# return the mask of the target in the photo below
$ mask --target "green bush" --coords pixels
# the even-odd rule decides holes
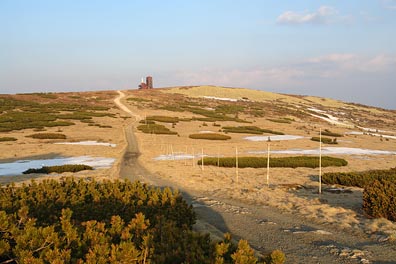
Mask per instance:
[[[140,120],[139,123],[144,124],[155,124],[155,121],[151,120],[150,120],[144,119],[146,120]]]
[[[319,157],[307,156],[293,156],[295,157],[290,157],[270,158],[270,167],[282,167],[293,168],[302,167],[315,168],[319,167]],[[267,157],[238,157],[238,168],[244,168],[248,167],[253,168],[263,168],[267,167]],[[208,165],[224,167],[236,167],[236,157],[223,157],[219,158],[215,157],[206,157],[203,159],[204,165]],[[337,166],[345,166],[348,164],[346,160],[327,156],[322,156],[322,167]],[[198,160],[198,164],[201,166],[202,160]]]
[[[158,122],[169,123],[175,123],[179,122],[179,118],[178,117],[162,116],[148,116],[147,115],[146,120],[156,121]]]
[[[281,251],[279,250],[275,250],[271,252],[268,258],[267,264],[283,264],[286,260],[285,254]]]
[[[13,137],[0,137],[0,142],[12,141],[16,141],[17,139]]]
[[[158,124],[149,124],[145,125],[140,125],[136,128],[139,130],[143,132],[143,133],[154,134],[162,134],[173,135],[177,135],[177,132],[173,131],[162,125]]]
[[[101,183],[67,178],[60,181],[46,180],[40,183],[33,182],[29,185],[18,187],[11,185],[0,189],[0,263],[161,263],[168,264],[195,263],[210,264],[222,259],[226,261],[220,263],[242,263],[230,260],[232,255],[237,260],[254,258],[253,252],[246,242],[241,242],[239,247],[232,244],[229,239],[218,243],[211,242],[209,235],[191,231],[196,217],[192,207],[183,200],[179,192],[166,188],[156,188],[137,182],[105,181]]]
[[[66,135],[57,133],[37,133],[27,136],[28,137],[29,137],[37,139],[66,139]]]
[[[392,221],[396,221],[396,181],[390,181],[383,179],[375,180],[370,183],[370,184],[365,186],[363,194],[363,211],[370,216],[378,218],[382,217],[388,219]]]
[[[337,138],[331,139],[332,138],[321,137],[321,140],[320,137],[312,137],[311,140],[314,141],[318,142],[320,141],[325,144],[338,144],[337,140],[335,139]]]
[[[193,134],[189,135],[189,138],[193,139],[197,139],[214,140],[227,140],[231,139],[231,137],[226,135],[214,133],[196,133],[198,134]]]
[[[392,168],[388,170],[372,170],[357,172],[350,172],[344,173],[346,172],[325,173],[322,175],[322,179],[323,183],[330,184],[335,184],[347,186],[353,186],[357,187],[364,188],[369,185],[375,180],[385,180],[389,181],[396,182],[396,168]]]
[[[105,112],[96,112],[99,111],[106,111],[110,109],[107,107],[95,105],[89,105],[89,100],[78,100],[85,103],[84,104],[66,103],[58,103],[38,102],[18,100],[5,96],[0,96],[0,132],[7,132],[16,130],[31,129],[40,129],[45,127],[66,126],[74,125],[74,123],[66,121],[60,121],[57,119],[66,119],[87,120],[93,117],[114,116],[113,114]],[[57,99],[56,94],[31,94],[51,99]],[[61,114],[60,112],[70,112]]]
[[[41,173],[42,174],[58,173],[71,172],[78,172],[84,170],[92,170],[94,169],[90,166],[82,164],[65,164],[67,165],[51,166],[44,166],[41,168],[37,169],[31,168],[23,172],[23,174]]]
[[[225,126],[227,127],[223,127],[223,131],[227,133],[238,133],[257,134],[261,134],[266,133],[280,135],[284,135],[284,133],[267,129],[263,129],[256,126],[239,126],[235,127],[231,126]]]

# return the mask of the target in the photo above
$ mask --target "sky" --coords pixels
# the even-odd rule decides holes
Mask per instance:
[[[0,0],[0,93],[49,92],[128,89],[136,89],[142,77],[153,75],[154,87],[165,87],[187,85],[215,85],[231,87],[241,87],[281,93],[327,97],[391,109],[396,109],[396,0],[285,1],[241,0],[83,0]]]

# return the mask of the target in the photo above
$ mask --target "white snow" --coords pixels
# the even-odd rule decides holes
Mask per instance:
[[[104,142],[90,141],[82,141],[78,142],[59,142],[54,144],[74,145],[78,145],[91,146],[103,146],[116,147],[116,144],[108,143]]]
[[[176,153],[178,154],[170,155],[172,154],[165,155],[161,155],[154,158],[152,159],[157,161],[174,160],[183,160],[196,158],[198,159],[202,158],[202,155],[196,155],[181,153]],[[207,157],[207,155],[203,155],[203,157]]]
[[[371,133],[355,131],[350,131],[352,132],[345,132],[345,134],[354,135],[365,135],[363,134],[379,137],[392,139],[396,139],[396,136],[384,135],[376,133]]]
[[[268,141],[269,138],[271,141],[275,141],[292,140],[301,139],[306,138],[302,136],[290,135],[276,135],[274,136],[252,136],[244,137],[244,139],[251,141]]]
[[[323,147],[322,150],[322,154],[327,155],[396,155],[396,151],[374,150],[358,148],[338,147]],[[278,154],[302,155],[319,155],[319,148],[317,149],[300,149],[278,150],[272,150],[271,153]],[[267,153],[267,149],[262,151],[250,151],[247,153],[256,154],[263,154]]]
[[[83,164],[88,165],[96,169],[108,168],[111,167],[115,160],[114,158],[95,157],[87,156],[80,156],[76,157],[61,157],[50,159],[23,160],[7,163],[0,163],[0,176],[11,175],[20,175],[24,171],[30,168],[40,168],[44,166],[53,166],[69,164]]]
[[[351,127],[351,125],[343,122],[338,120],[340,119],[336,117],[332,115],[331,115],[326,112],[325,111],[314,108],[308,108],[308,110],[314,111],[314,112],[322,114],[328,116],[326,117],[322,116],[313,114],[310,114],[311,116],[322,119],[331,124],[339,125],[342,126]]]
[[[239,99],[227,98],[216,97],[210,96],[203,96],[203,98],[209,99],[213,99],[217,100],[226,101],[237,102],[238,100]]]

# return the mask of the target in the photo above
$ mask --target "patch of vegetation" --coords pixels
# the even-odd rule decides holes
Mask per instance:
[[[151,100],[139,97],[130,97],[126,99],[127,101],[138,102],[151,102]]]
[[[193,134],[189,135],[189,138],[193,139],[197,139],[214,140],[227,140],[231,139],[231,137],[226,135],[214,133],[195,133],[197,134]]]
[[[13,111],[6,114],[0,115],[0,132],[7,132],[15,130],[19,130],[31,128],[56,127],[54,126],[67,126],[74,125],[74,123],[62,121],[56,121],[57,117],[50,114],[44,113],[15,112]]]
[[[311,140],[314,141],[318,142],[320,141],[325,144],[338,144],[337,140],[335,137],[334,139],[323,137],[319,138],[321,137],[312,137]]]
[[[391,181],[384,179],[380,179],[378,180],[373,180],[370,184],[365,186],[363,194],[363,209],[367,215],[377,218],[381,218],[382,217],[392,221],[396,221],[396,181]]]
[[[66,135],[57,133],[37,133],[27,136],[28,137],[29,137],[37,139],[66,139]]]
[[[235,127],[231,126],[225,126],[227,127],[223,127],[223,131],[227,133],[237,133],[256,134],[260,134],[267,133],[279,135],[284,135],[284,133],[267,129],[263,129],[256,126],[239,126]]]
[[[57,119],[71,119],[82,120],[89,119],[93,117],[113,116],[115,115],[105,112],[96,112],[99,111],[106,111],[110,108],[103,106],[70,103],[48,102],[40,102],[17,100],[9,96],[0,97],[0,132],[7,132],[16,130],[31,129],[41,129],[45,127],[66,126],[74,125],[74,123],[67,121],[60,121]],[[55,94],[50,94],[49,96],[54,99],[59,99]],[[59,114],[62,112],[70,112],[68,113]],[[40,96],[40,94],[32,94],[36,95]],[[43,96],[48,97],[48,94]]]
[[[111,117],[115,117],[115,115],[111,113],[101,112],[82,111],[77,111],[70,114],[65,114],[57,115],[57,118],[62,119],[68,119],[83,120],[90,119],[93,117],[104,117],[106,116]]]
[[[286,118],[282,118],[280,119],[266,119],[272,122],[281,123],[291,124],[292,122],[291,120],[293,119]]]
[[[302,167],[315,168],[319,167],[319,157],[309,156],[293,156],[295,157],[290,157],[270,158],[270,167],[282,167],[293,168]],[[267,167],[267,157],[238,157],[238,167],[241,168],[263,168]],[[205,165],[208,165],[224,167],[236,167],[236,157],[224,157],[220,158],[214,157],[205,157],[203,160]],[[322,156],[322,167],[337,166],[335,167],[345,166],[349,163],[346,160],[327,156]],[[199,160],[197,164],[201,165],[202,160]]]
[[[44,166],[41,168],[35,169],[37,168],[31,168],[23,172],[23,174],[41,173],[42,174],[58,173],[71,172],[75,173],[84,170],[92,170],[94,169],[90,166],[82,164],[65,164],[67,165],[51,166]]]
[[[369,185],[376,180],[384,180],[391,181],[396,183],[396,168],[392,168],[388,170],[372,170],[357,172],[346,172],[324,173],[322,176],[322,182],[328,184],[335,184],[347,186],[353,186],[357,187],[364,188]]]
[[[139,130],[143,132],[143,133],[154,134],[160,134],[173,135],[177,135],[178,133],[174,131],[172,131],[163,125],[157,124],[148,124],[146,125],[140,125],[136,128]]]
[[[212,242],[208,234],[201,234],[191,230],[196,218],[192,206],[185,202],[179,192],[164,188],[164,189],[149,187],[138,182],[106,181],[102,183],[67,178],[62,181],[46,180],[41,183],[32,182],[30,186],[24,185],[18,188],[12,185],[0,189],[0,249],[0,262],[5,263],[167,263],[257,263],[258,259],[246,241],[241,240],[237,246],[231,243],[231,237],[228,233],[221,242]],[[285,255],[277,250],[267,256],[266,263],[283,263]]]
[[[325,136],[336,137],[343,137],[343,135],[338,133],[331,132],[330,130],[326,129],[320,133]]]
[[[144,124],[155,124],[155,121],[151,120],[150,120],[144,119],[146,120],[140,120],[139,123]]]
[[[0,137],[0,142],[15,141],[17,141],[17,139],[13,137]]]
[[[178,117],[164,116],[147,116],[146,119],[147,120],[160,122],[167,123],[175,123],[179,122],[179,118]]]
[[[223,105],[218,105],[215,109],[216,112],[224,114],[237,114],[241,112],[244,112],[244,107],[240,105],[234,104],[221,104]]]

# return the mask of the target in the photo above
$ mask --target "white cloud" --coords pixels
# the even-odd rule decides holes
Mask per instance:
[[[308,58],[288,65],[280,65],[272,67],[257,67],[249,69],[230,69],[208,68],[195,71],[180,71],[169,74],[170,79],[177,80],[178,84],[193,85],[205,85],[205,84],[236,87],[250,87],[254,88],[283,87],[294,88],[303,85],[308,81],[315,80],[320,80],[324,81],[336,78],[353,78],[350,76],[365,75],[386,74],[395,73],[396,65],[396,56],[381,54],[371,57],[365,57],[350,53],[334,53],[312,58]]]
[[[277,24],[327,24],[342,18],[338,14],[338,10],[332,7],[328,6],[322,6],[314,12],[305,12],[301,13],[293,11],[287,11],[280,15],[277,19]]]

